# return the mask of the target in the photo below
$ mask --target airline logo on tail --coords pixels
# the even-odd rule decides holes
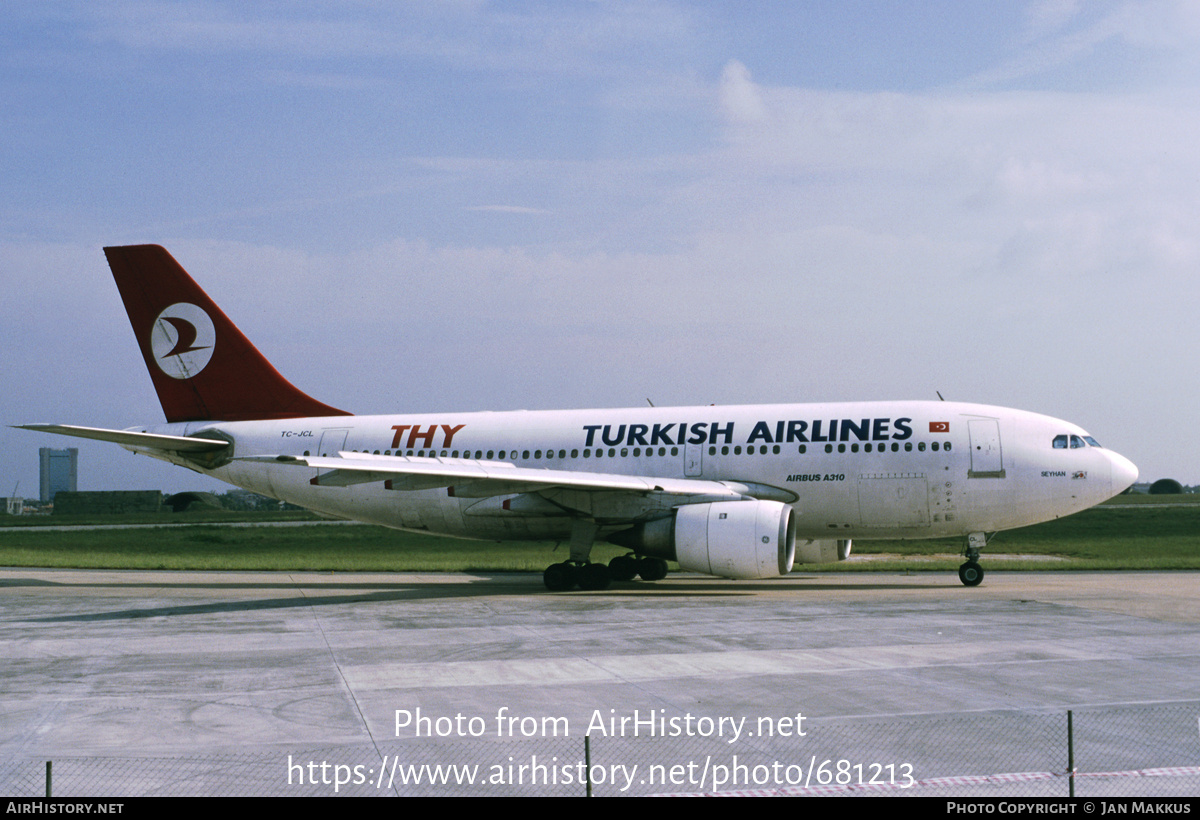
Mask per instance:
[[[185,302],[170,305],[160,313],[153,323],[150,335],[150,343],[156,364],[162,372],[173,379],[182,380],[193,378],[207,366],[213,355],[215,343],[215,327],[209,315],[197,305]]]

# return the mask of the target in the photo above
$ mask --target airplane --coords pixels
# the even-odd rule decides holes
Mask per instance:
[[[105,441],[322,514],[396,528],[480,539],[569,541],[569,559],[549,565],[542,576],[549,591],[603,590],[614,581],[662,580],[672,559],[684,570],[739,580],[786,576],[795,564],[845,561],[855,540],[966,537],[960,582],[976,587],[985,577],[979,558],[990,533],[1046,521],[1086,509],[1126,490],[1138,477],[1136,466],[1069,422],[1022,410],[950,401],[901,401],[378,415],[355,415],[317,401],[291,384],[273,367],[165,249],[154,244],[104,249],[168,423],[115,430],[60,424],[25,424],[20,428]],[[604,540],[629,550],[606,564],[589,560],[594,544]]]

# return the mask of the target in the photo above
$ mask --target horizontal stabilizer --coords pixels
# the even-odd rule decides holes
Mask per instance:
[[[127,430],[114,430],[70,425],[50,424],[30,424],[28,425],[15,425],[16,428],[78,437],[115,443],[125,446],[131,446],[178,452],[213,452],[229,447],[229,441],[146,433]]]

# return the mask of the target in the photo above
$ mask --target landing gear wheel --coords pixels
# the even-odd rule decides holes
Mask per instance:
[[[577,584],[577,574],[575,566],[565,563],[556,563],[547,567],[543,574],[543,580],[547,590],[555,592],[572,590]]]
[[[981,566],[977,563],[973,561],[968,561],[960,566],[959,571],[959,576],[962,583],[966,586],[971,587],[978,586],[984,578],[984,572]]]
[[[578,584],[582,590],[593,591],[605,590],[609,587],[611,580],[609,567],[602,563],[589,563],[577,568]]]
[[[662,580],[668,573],[668,566],[666,561],[660,558],[652,557],[644,557],[637,560],[638,574],[645,581],[655,581]]]
[[[632,556],[626,555],[613,558],[608,565],[609,574],[612,580],[622,582],[631,581],[638,575],[638,566],[637,559]]]

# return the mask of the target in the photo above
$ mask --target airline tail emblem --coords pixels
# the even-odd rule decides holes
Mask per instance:
[[[292,385],[276,370],[165,249],[154,245],[105,248],[105,253],[168,422],[231,421],[350,415],[316,400]]]
[[[155,356],[155,363],[162,372],[174,379],[189,379],[199,374],[207,366],[213,355],[216,336],[212,320],[201,308],[189,303],[176,303],[162,311],[154,322],[150,334],[150,344]]]

